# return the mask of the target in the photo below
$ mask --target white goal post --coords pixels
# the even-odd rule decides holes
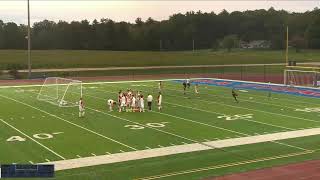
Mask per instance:
[[[63,78],[57,77],[50,77],[46,78],[38,94],[37,99],[41,101],[45,101],[55,105],[57,105],[61,107],[71,107],[78,106],[78,102],[81,96],[82,97],[83,96],[82,81]]]
[[[299,70],[288,69],[284,70],[284,84],[286,85],[293,86],[312,87],[320,87],[320,72],[313,70]]]

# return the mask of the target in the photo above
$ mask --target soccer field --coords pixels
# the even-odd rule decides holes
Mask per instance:
[[[163,80],[163,111],[159,113],[155,102],[152,110],[141,113],[108,111],[107,100],[112,99],[117,100],[118,91],[130,89],[135,91],[140,90],[145,97],[150,93],[156,99],[158,91],[158,81],[117,82],[99,82],[83,84],[83,95],[86,106],[85,117],[78,118],[78,107],[61,107],[36,99],[41,86],[30,86],[0,87],[0,164],[13,163],[56,163],[56,179],[109,179],[199,179],[294,162],[320,158],[320,101],[319,96],[320,90],[310,89],[293,89],[276,85],[270,85],[223,80],[205,79],[195,79],[184,96],[181,81],[177,80]],[[231,88],[236,88],[238,95],[239,103],[236,103],[231,95]],[[194,94],[194,87],[197,82],[200,94]],[[79,91],[68,92],[77,95]]]

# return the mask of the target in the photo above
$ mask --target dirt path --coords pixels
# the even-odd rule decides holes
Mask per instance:
[[[62,68],[56,69],[52,68],[46,69],[32,69],[32,72],[70,72],[89,71],[99,71],[118,70],[130,70],[149,69],[168,69],[187,68],[204,68],[223,67],[239,67],[244,66],[248,67],[255,66],[274,66],[285,65],[285,63],[272,63],[268,64],[236,64],[216,65],[196,65],[176,66],[155,66],[135,67],[113,67],[93,68]],[[307,63],[298,63],[301,65],[320,65],[320,63],[318,62],[311,62]],[[22,69],[24,70],[19,70],[19,72],[23,72],[25,73],[29,71],[26,69]],[[7,73],[7,70],[3,71]]]

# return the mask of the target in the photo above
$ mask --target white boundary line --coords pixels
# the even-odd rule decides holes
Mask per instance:
[[[47,150],[60,158],[64,160],[66,159],[61,155],[54,151],[48,147],[39,142],[26,134],[12,125],[2,119],[0,119],[0,121],[1,121],[5,124],[18,132],[28,138],[34,142]]]
[[[186,80],[177,78],[175,79],[160,79],[146,80],[120,81],[110,81],[106,82],[102,81],[94,82],[81,83],[85,85],[92,84],[112,84],[121,83],[140,82],[148,82],[165,81],[169,81],[182,80]],[[287,85],[272,83],[266,83],[250,81],[234,80],[225,79],[215,78],[192,78],[189,80],[202,80],[200,79],[207,80],[217,80],[226,81],[237,82],[250,83],[268,85],[279,86],[283,87],[287,87]],[[21,87],[33,87],[42,86],[42,84],[39,84],[35,85],[22,85],[4,86],[0,86],[0,88],[4,88]],[[319,90],[320,92],[319,88],[297,86],[296,86],[295,87],[307,89]]]
[[[111,138],[94,131],[79,125],[72,122],[64,119],[56,115],[55,115],[43,110],[28,104],[12,98],[6,96],[0,95],[0,97],[11,100],[12,101],[22,104],[29,107],[37,110],[41,112],[49,115],[63,121],[68,123],[72,125],[87,131],[92,133],[105,139],[107,139],[115,143],[119,144],[128,148],[132,150],[138,150],[135,148],[120,142]]]
[[[155,157],[165,156],[184,153],[201,151],[213,149],[198,143],[193,143],[191,144],[187,144],[172,146],[165,147],[161,148],[149,149],[144,150],[119,153],[108,155],[104,155],[96,156],[74,159],[51,162],[55,165],[57,171],[62,170],[84,167],[121,162],[136,160]],[[221,140],[206,142],[209,144],[221,148],[231,147],[243,145],[247,145],[260,143],[271,142],[288,139],[299,138],[316,135],[320,135],[320,128],[315,128],[313,129],[301,130],[260,135]],[[314,152],[314,150],[309,150],[302,148],[298,149],[310,153]],[[279,143],[281,146],[282,142]]]

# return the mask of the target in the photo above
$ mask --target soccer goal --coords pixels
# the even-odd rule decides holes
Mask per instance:
[[[82,86],[82,81],[75,80],[57,77],[48,77],[50,78],[46,78],[38,94],[37,99],[41,101],[45,101],[55,105],[57,105],[61,107],[70,107],[77,106],[78,104],[79,98],[82,97],[83,93]]]
[[[284,84],[286,85],[293,86],[312,87],[319,87],[320,85],[320,72],[315,70],[300,70],[286,69],[284,72]]]

